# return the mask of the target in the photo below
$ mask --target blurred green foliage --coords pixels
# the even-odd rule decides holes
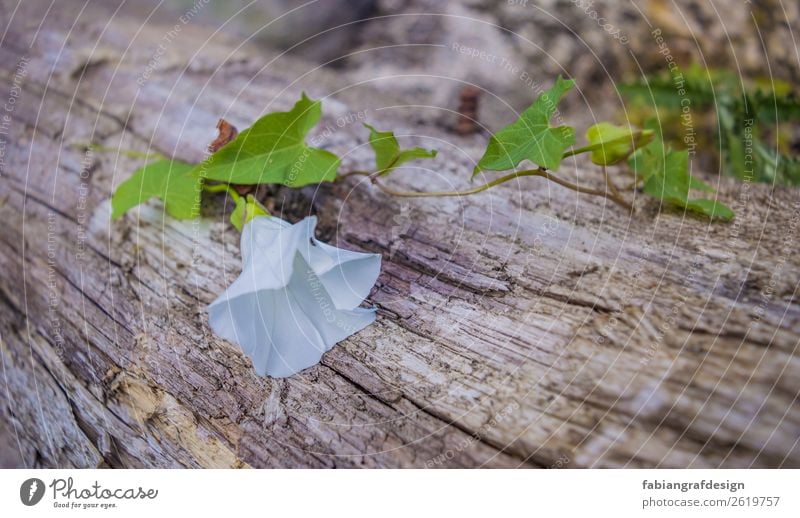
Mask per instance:
[[[709,150],[725,173],[743,180],[790,185],[800,185],[800,164],[798,134],[800,119],[800,101],[788,83],[776,80],[746,80],[731,71],[710,69],[694,65],[683,71],[679,70],[647,77],[642,80],[623,84],[618,87],[622,95],[630,101],[627,115],[629,120],[643,126],[645,121],[656,115],[667,141],[688,151]]]

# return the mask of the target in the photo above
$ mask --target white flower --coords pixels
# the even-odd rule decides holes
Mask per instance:
[[[339,249],[314,239],[316,217],[308,217],[294,225],[277,218],[263,216],[254,218],[243,227],[241,242],[243,271],[233,284],[208,307],[210,325],[218,335],[239,345],[252,360],[256,371],[262,375],[285,377],[316,364],[332,346],[375,321],[375,310],[358,307],[375,283],[380,270],[380,255],[361,253]]]

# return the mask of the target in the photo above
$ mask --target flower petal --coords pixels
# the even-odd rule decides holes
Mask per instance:
[[[242,273],[211,305],[262,289],[277,289],[287,285],[291,277],[294,258],[297,253],[298,243],[307,240],[305,227],[301,225],[292,225],[278,218],[266,217],[256,217],[243,227],[241,239]]]
[[[367,326],[375,320],[375,311],[368,309],[338,310],[320,281],[298,253],[293,263],[293,273],[289,283],[285,288],[259,290],[215,303],[209,307],[209,321],[212,328],[218,335],[240,345],[245,353],[253,360],[254,368],[259,374],[280,377],[288,376],[318,363],[324,353],[332,348],[335,344]]]
[[[368,295],[375,283],[380,272],[381,258],[379,254],[362,253],[338,248],[319,241],[313,237],[317,221],[316,217],[310,216],[297,225],[306,224],[309,238],[299,242],[299,251],[313,271],[318,277],[338,309],[352,309],[357,307]]]
[[[309,217],[294,225],[273,217],[256,217],[244,226],[242,236],[243,271],[233,284],[208,307],[210,327],[220,336],[239,345],[252,360],[256,371],[262,375],[285,377],[318,363],[322,355],[337,343],[375,321],[375,310],[357,307],[368,294],[379,273],[381,256],[341,250],[318,241],[313,237],[317,219]]]

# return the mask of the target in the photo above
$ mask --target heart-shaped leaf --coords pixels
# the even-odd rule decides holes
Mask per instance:
[[[112,218],[117,219],[130,209],[154,197],[161,198],[164,202],[166,211],[177,219],[191,219],[199,216],[200,203],[202,192],[202,179],[187,174],[194,166],[182,162],[170,160],[160,160],[155,162],[148,164],[134,172],[132,176],[118,186],[112,197]]]
[[[308,146],[305,141],[307,134],[321,119],[321,101],[311,101],[304,93],[301,98],[290,111],[271,113],[262,117],[249,128],[243,131],[234,139],[193,169],[192,175],[208,179],[235,184],[249,184],[274,183],[294,187],[334,180],[340,161],[336,155],[324,150]]]
[[[376,161],[376,170],[382,175],[388,174],[393,169],[410,160],[422,158],[434,158],[437,154],[437,150],[428,150],[423,148],[417,147],[401,150],[398,142],[393,132],[389,131],[382,132],[377,130],[369,124],[364,124],[365,127],[370,130],[369,141],[371,146],[375,153]]]
[[[473,172],[473,176],[484,170],[502,171],[515,168],[519,163],[526,159],[549,170],[555,170],[559,167],[564,153],[575,141],[574,129],[567,126],[551,127],[550,121],[561,99],[574,85],[574,80],[565,80],[559,76],[553,87],[539,96],[533,104],[524,111],[516,121],[500,130],[491,138],[486,150]]]

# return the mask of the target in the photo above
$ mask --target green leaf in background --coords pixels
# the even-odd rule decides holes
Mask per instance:
[[[690,190],[699,186],[701,191],[711,189],[708,185],[690,175],[688,167],[689,163],[687,151],[665,150],[663,143],[657,140],[641,150],[641,154],[631,158],[638,167],[647,167],[643,191],[647,194],[668,204],[713,218],[725,220],[733,219],[734,215],[732,210],[719,201],[708,199],[689,199]]]
[[[659,74],[618,86],[619,91],[632,102],[626,109],[626,115],[645,109],[650,113],[659,113],[666,126],[676,128],[665,135],[666,140],[680,146],[685,144],[686,132],[681,130],[686,107],[691,105],[691,126],[697,135],[695,143],[711,155],[725,174],[744,180],[789,185],[800,185],[800,160],[797,156],[797,126],[800,121],[800,101],[793,84],[772,78],[751,78],[741,77],[733,71],[701,67],[696,64],[687,68],[680,79],[668,73]]]
[[[670,150],[663,156],[663,168],[652,171],[645,181],[643,191],[647,194],[656,198],[673,201],[687,200],[689,191],[688,152],[684,151],[674,151]]]
[[[164,202],[166,211],[173,217],[177,219],[191,219],[199,216],[200,203],[202,192],[202,179],[187,174],[194,166],[182,162],[169,160],[160,160],[146,165],[138,170],[127,180],[118,186],[112,197],[112,218],[116,219],[132,208],[154,197],[161,198]]]
[[[628,164],[640,180],[647,181],[649,177],[657,171],[663,171],[665,168],[665,160],[668,154],[667,150],[662,139],[659,125],[657,119],[650,119],[645,124],[647,131],[652,131],[654,138],[647,145],[637,149],[628,159]],[[689,175],[689,189],[712,193],[716,191],[709,185],[703,181],[693,176]]]
[[[421,158],[434,158],[437,154],[437,150],[429,150],[418,147],[401,150],[398,142],[392,131],[380,132],[370,125],[365,123],[364,126],[370,130],[369,141],[371,146],[375,153],[376,161],[376,170],[382,175],[388,174],[393,169],[410,160]]]
[[[321,119],[321,102],[311,100],[304,94],[289,112],[276,112],[265,115],[194,169],[192,175],[208,179],[235,184],[245,184],[274,183],[294,187],[334,180],[341,160],[335,155],[325,150],[308,146],[305,141],[306,135]]]
[[[658,139],[646,147],[636,151],[628,159],[628,164],[632,172],[635,174],[637,183],[641,181],[645,181],[657,170],[663,167],[663,156],[664,158],[663,143]]]
[[[590,127],[586,133],[586,137],[590,144],[585,151],[591,151],[591,159],[593,163],[600,165],[611,165],[621,162],[631,155],[635,150],[647,145],[652,140],[655,134],[653,130],[641,130],[629,127],[617,126],[607,122],[601,122]]]
[[[686,209],[697,213],[705,215],[711,218],[715,218],[727,221],[734,218],[734,213],[730,208],[718,201],[709,199],[693,199],[688,201],[683,205]]]
[[[503,128],[492,137],[483,156],[473,171],[473,176],[484,170],[502,171],[515,168],[519,163],[526,159],[549,170],[556,170],[559,166],[565,151],[575,143],[574,129],[567,126],[551,127],[550,120],[557,109],[558,103],[574,85],[574,80],[564,80],[560,75],[554,86],[539,96],[534,103],[521,114],[517,121]]]
[[[712,193],[716,192],[714,188],[709,185],[705,182],[693,176],[690,176],[690,189],[699,191]]]

